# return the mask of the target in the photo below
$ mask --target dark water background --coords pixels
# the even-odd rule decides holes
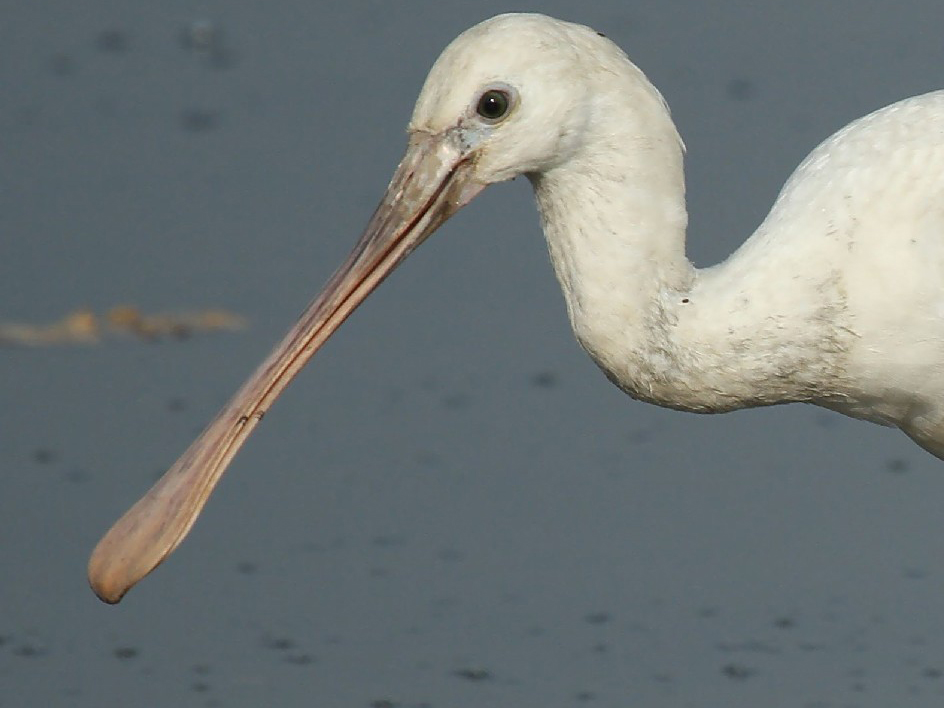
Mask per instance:
[[[100,534],[178,455],[286,328],[347,252],[372,210],[404,146],[403,128],[429,64],[458,31],[510,6],[495,2],[67,2],[7,3],[0,29],[0,320],[49,322],[84,304],[99,311],[126,301],[149,311],[221,306],[249,317],[249,331],[152,344],[121,338],[98,346],[0,350],[0,706],[346,706],[361,708],[580,706],[849,708],[941,706],[944,697],[944,466],[894,432],[798,405],[708,418],[665,411],[631,401],[607,383],[573,342],[524,180],[494,188],[452,221],[370,299],[278,403],[237,461],[186,545],[117,608],[100,605],[84,584],[85,558]],[[518,4],[597,27],[623,46],[667,96],[687,145],[692,257],[701,266],[723,259],[759,223],[791,169],[816,143],[849,120],[898,98],[944,86],[940,0],[897,2],[584,2]]]

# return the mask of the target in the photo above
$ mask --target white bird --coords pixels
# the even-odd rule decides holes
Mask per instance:
[[[706,413],[791,402],[813,403],[856,417],[899,428],[930,453],[944,458],[944,90],[904,100],[851,123],[817,147],[787,182],[768,216],[747,241],[723,263],[699,271],[685,257],[684,148],[661,94],[614,43],[586,27],[530,13],[497,16],[466,31],[446,48],[428,75],[409,124],[409,146],[380,204],[353,251],[291,331],[171,469],[101,540],[88,563],[91,586],[105,602],[115,602],[173,551],[186,535],[229,462],[283,388],[355,307],[406,255],[487,185],[525,174],[532,183],[551,257],[576,338],[612,382],[634,398],[677,409]]]

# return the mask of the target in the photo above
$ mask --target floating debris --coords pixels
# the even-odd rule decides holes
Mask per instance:
[[[151,340],[167,337],[186,338],[200,332],[231,331],[246,329],[246,319],[240,316],[223,310],[213,309],[199,311],[176,313],[159,313],[152,315],[145,315],[132,306],[120,306],[111,309],[105,316],[111,331],[130,333],[142,339]]]
[[[101,316],[84,307],[50,324],[37,325],[18,323],[0,323],[0,345],[32,347],[71,344],[96,344],[109,334],[129,334],[145,341],[153,341],[166,338],[184,339],[199,333],[222,331],[238,331],[246,328],[246,318],[224,310],[212,309],[190,312],[145,314],[133,306],[124,305],[114,307]]]
[[[0,344],[31,346],[42,346],[65,343],[89,344],[98,342],[100,337],[99,324],[95,314],[89,310],[82,309],[70,314],[58,321],[47,325],[34,325],[11,323],[0,324]]]

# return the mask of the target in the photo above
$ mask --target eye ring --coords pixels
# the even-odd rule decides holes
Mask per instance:
[[[516,103],[516,94],[510,87],[502,86],[492,86],[482,92],[475,104],[475,112],[480,119],[490,124],[498,123],[505,119],[510,114]]]

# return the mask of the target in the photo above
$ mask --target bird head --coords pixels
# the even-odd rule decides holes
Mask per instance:
[[[594,93],[589,78],[600,65],[598,45],[607,46],[605,54],[621,53],[612,43],[586,27],[532,14],[505,14],[486,21],[467,30],[448,45],[430,71],[416,103],[408,130],[416,143],[444,140],[453,146],[457,160],[472,162],[467,178],[483,185],[506,180],[522,174],[543,172],[568,160],[579,147],[592,111]]]
[[[535,15],[503,15],[476,26],[451,43],[434,66],[419,97],[410,126],[408,148],[368,225],[346,261],[339,267],[285,337],[169,471],[109,530],[93,552],[88,568],[91,587],[105,602],[118,602],[131,587],[163,561],[184,540],[228,464],[280,392],[344,320],[405,257],[447,219],[490,183],[552,169],[580,149],[584,126],[592,111],[589,76],[607,68],[582,49],[591,43],[607,49],[603,54],[622,56],[617,48],[589,29]]]

